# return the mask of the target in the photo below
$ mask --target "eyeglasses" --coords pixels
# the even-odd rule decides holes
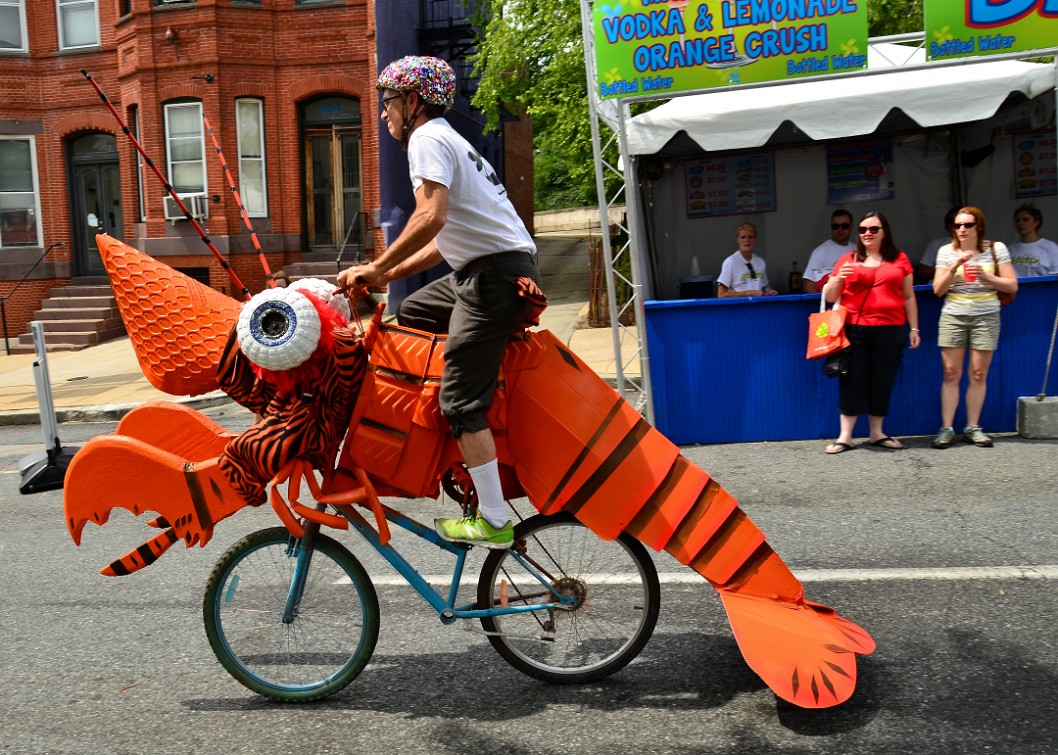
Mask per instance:
[[[381,101],[384,109],[391,102],[398,99],[400,99],[404,96],[401,94],[396,94],[388,97],[383,97]]]
[[[846,230],[850,228],[851,224],[849,223],[831,223],[831,230]]]
[[[953,226],[956,229],[963,229],[961,228],[971,229],[976,226],[976,222],[968,222],[966,223],[954,223]]]
[[[876,234],[883,230],[882,226],[875,225],[870,226],[859,226],[858,229],[859,234],[863,235],[870,234]]]

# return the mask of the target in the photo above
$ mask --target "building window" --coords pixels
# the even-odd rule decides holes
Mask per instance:
[[[33,137],[0,137],[0,247],[6,248],[13,247],[40,246],[39,212],[37,190],[37,174],[35,160],[35,145]]]
[[[264,146],[263,103],[257,99],[237,99],[236,104],[236,117],[238,140],[239,191],[247,214],[252,217],[267,217],[267,187],[265,167]]]
[[[127,15],[131,14],[131,0],[119,0],[119,17],[123,17]]]
[[[24,52],[28,51],[27,37],[25,33],[25,9],[23,0],[0,0],[0,52]]]
[[[205,193],[206,179],[203,120],[201,102],[186,102],[165,105],[165,121],[167,152],[168,177],[177,194],[198,193]]]
[[[57,0],[59,35],[59,49],[64,50],[95,46],[99,46],[99,28],[97,6],[97,0]]]

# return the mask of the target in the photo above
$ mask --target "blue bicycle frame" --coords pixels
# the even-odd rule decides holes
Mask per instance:
[[[451,624],[460,619],[479,619],[483,617],[508,615],[536,611],[559,610],[573,610],[577,608],[577,599],[558,593],[538,570],[513,546],[509,555],[549,593],[555,598],[552,602],[530,605],[477,608],[475,602],[457,607],[455,603],[467,555],[471,546],[444,540],[432,529],[388,507],[383,507],[386,520],[454,555],[456,559],[446,599],[430,585],[408,561],[389,543],[383,544],[377,531],[359,516],[345,516],[352,526],[401,576],[437,613],[442,624]],[[283,616],[284,623],[290,623],[296,616],[313,551],[311,546],[297,548],[297,560]],[[306,537],[311,538],[318,529],[318,525],[307,529]]]

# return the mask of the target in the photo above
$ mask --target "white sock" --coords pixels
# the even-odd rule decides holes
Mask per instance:
[[[494,527],[498,528],[502,527],[509,521],[496,459],[480,466],[468,469],[473,481],[478,498],[478,509],[481,515]]]

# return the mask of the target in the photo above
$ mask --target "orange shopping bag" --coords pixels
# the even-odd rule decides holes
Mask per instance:
[[[806,359],[818,359],[824,357],[848,347],[850,344],[844,328],[848,310],[840,307],[840,299],[832,309],[827,310],[825,297],[821,294],[819,312],[812,313],[809,318],[809,332]]]

